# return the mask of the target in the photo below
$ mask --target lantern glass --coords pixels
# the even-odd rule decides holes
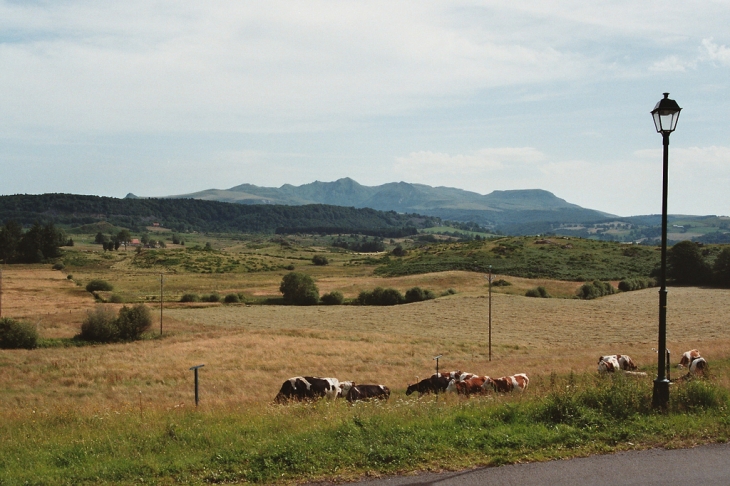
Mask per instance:
[[[681,109],[675,101],[668,98],[669,93],[664,93],[664,98],[659,101],[652,112],[652,114],[657,132],[662,133],[670,133],[675,131]]]

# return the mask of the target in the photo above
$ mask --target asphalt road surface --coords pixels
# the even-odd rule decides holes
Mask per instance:
[[[351,483],[366,486],[407,486],[414,485],[455,486],[488,485],[511,486],[575,485],[588,486],[650,485],[663,486],[726,486],[730,485],[730,443],[699,446],[691,449],[630,451],[607,455],[600,455],[568,460],[562,460],[539,463],[520,464],[447,473],[427,473],[414,476],[402,476]]]

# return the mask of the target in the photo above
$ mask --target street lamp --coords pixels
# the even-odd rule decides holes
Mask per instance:
[[[669,380],[666,375],[666,311],[667,301],[666,278],[667,219],[668,169],[669,135],[675,130],[681,109],[675,101],[668,98],[669,93],[664,93],[664,98],[659,101],[651,112],[657,132],[662,134],[663,140],[663,179],[662,212],[661,263],[660,271],[659,310],[658,361],[658,375],[654,382],[652,406],[656,408],[666,408],[669,400]]]

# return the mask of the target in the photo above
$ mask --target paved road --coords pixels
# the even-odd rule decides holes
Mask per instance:
[[[617,486],[629,485],[684,486],[692,485],[713,486],[730,486],[730,443],[701,446],[690,449],[669,450],[657,449],[642,451],[634,451],[569,460],[539,463],[519,464],[489,468],[482,468],[453,473],[428,473],[415,476],[403,476],[352,483],[364,486],[414,486],[418,485],[451,486],[493,485],[506,486],[542,486],[546,485]]]

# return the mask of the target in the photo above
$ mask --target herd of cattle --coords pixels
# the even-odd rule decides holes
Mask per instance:
[[[325,397],[332,399],[343,397],[350,403],[362,400],[377,399],[389,399],[391,392],[387,386],[371,384],[362,385],[349,381],[340,381],[336,378],[325,378],[306,376],[299,376],[285,380],[274,400],[278,403],[285,403],[289,401],[306,401]],[[432,393],[451,392],[464,396],[480,395],[492,392],[506,393],[513,391],[523,392],[527,387],[529,382],[527,375],[523,373],[497,378],[492,378],[459,371],[454,371],[447,373],[436,373],[429,377],[407,387],[406,396],[416,392],[420,395]],[[637,371],[637,366],[628,355],[608,355],[599,357],[598,368],[599,373],[610,373],[622,371],[627,374],[646,376],[646,373]],[[679,368],[688,368],[688,374],[678,379],[685,380],[697,376],[704,376],[708,369],[707,363],[698,350],[694,349],[683,354],[678,365]]]
[[[344,397],[351,403],[356,401],[372,399],[389,399],[391,390],[385,385],[363,385],[348,381],[340,381],[335,378],[305,377],[299,376],[286,380],[275,398],[275,402],[280,403],[318,399],[324,397],[332,399]],[[407,387],[406,396],[418,391],[420,395],[431,393],[452,392],[468,396],[475,394],[484,394],[490,391],[501,392],[524,391],[529,382],[527,375],[520,374],[498,378],[492,378],[459,371],[453,371],[448,373],[436,373],[429,377]]]
[[[619,371],[629,374],[647,376],[645,372],[637,372],[637,367],[631,358],[626,355],[609,355],[599,357],[598,364],[598,373],[609,373]],[[677,366],[679,368],[688,368],[688,373],[677,380],[687,380],[696,377],[704,376],[708,370],[708,364],[697,349],[684,352]]]

